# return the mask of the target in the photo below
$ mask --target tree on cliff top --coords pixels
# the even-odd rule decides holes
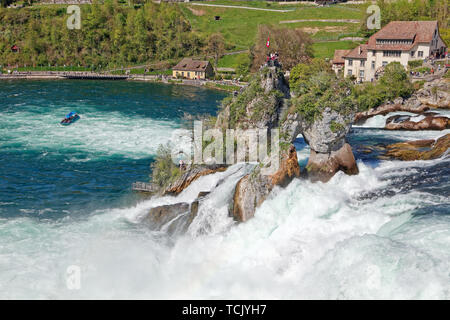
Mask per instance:
[[[251,52],[253,56],[253,61],[252,70],[255,71],[266,61],[267,54],[270,52],[279,52],[279,59],[282,64],[284,69],[288,70],[290,69],[299,63],[308,61],[309,59],[313,57],[312,40],[305,32],[297,29],[282,29],[271,26],[263,25],[259,25],[256,44],[252,47]],[[270,45],[268,49],[266,44],[268,36],[270,37]]]

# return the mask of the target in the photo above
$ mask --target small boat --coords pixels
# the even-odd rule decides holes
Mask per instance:
[[[74,111],[71,112],[65,116],[65,118],[59,123],[62,125],[69,125],[77,121],[81,117]]]

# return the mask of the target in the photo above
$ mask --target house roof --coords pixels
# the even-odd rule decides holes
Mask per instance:
[[[437,27],[437,21],[392,21],[368,39],[368,50],[409,50],[419,43],[428,43],[432,41],[434,33]],[[412,43],[396,44],[377,44],[377,39],[382,40],[412,40]]]
[[[367,59],[367,49],[368,45],[366,44],[362,44],[353,49],[348,53],[344,56],[344,58],[361,59]]]
[[[190,58],[183,58],[176,66],[172,68],[173,70],[182,71],[205,71],[209,63],[209,61],[194,60]]]
[[[332,58],[332,63],[335,64],[344,64],[345,62],[343,57],[351,51],[352,50],[335,50],[333,60]]]

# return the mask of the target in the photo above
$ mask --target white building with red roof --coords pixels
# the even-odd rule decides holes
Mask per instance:
[[[367,43],[360,45],[352,50],[343,57],[345,61],[344,66],[344,72],[345,76],[350,76],[354,75],[358,80],[365,81],[374,81],[377,70],[391,62],[399,62],[406,68],[410,60],[422,60],[429,57],[439,58],[445,54],[447,47],[440,36],[437,21],[392,21],[376,33],[370,37]]]

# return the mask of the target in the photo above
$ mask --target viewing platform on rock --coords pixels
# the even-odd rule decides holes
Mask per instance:
[[[138,192],[154,193],[157,192],[157,189],[155,185],[150,183],[140,182],[134,182],[132,185],[132,190]]]

